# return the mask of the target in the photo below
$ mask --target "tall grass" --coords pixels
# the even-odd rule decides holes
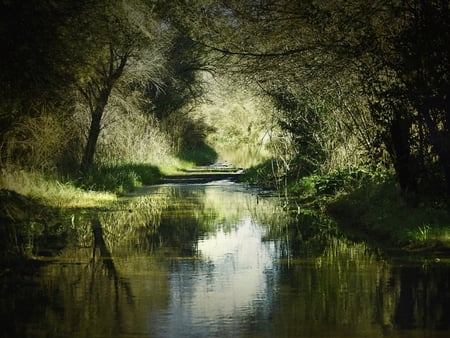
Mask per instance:
[[[105,206],[118,199],[114,193],[87,191],[76,187],[69,182],[64,182],[60,180],[46,176],[36,171],[27,171],[10,167],[2,170],[0,178],[0,188],[15,191],[20,194],[37,200],[43,204],[49,206],[61,208],[87,208]]]
[[[162,175],[158,167],[147,164],[141,164],[127,163],[121,164],[119,163],[100,166],[91,170],[83,177],[78,180],[77,185],[83,188],[98,191],[109,191],[120,195],[134,190],[134,189],[142,186],[156,183]]]

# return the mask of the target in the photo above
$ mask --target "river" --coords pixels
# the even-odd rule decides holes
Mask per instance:
[[[255,191],[237,183],[219,181],[206,184],[166,184],[145,188],[134,195],[123,198],[114,209],[91,214],[77,214],[66,224],[61,224],[57,251],[43,259],[45,264],[18,284],[4,283],[1,302],[1,337],[419,337],[450,337],[450,260],[388,255],[381,250],[346,238],[329,219],[307,211],[287,215],[280,206],[277,198],[262,197]],[[37,252],[46,253],[48,248],[42,247]]]

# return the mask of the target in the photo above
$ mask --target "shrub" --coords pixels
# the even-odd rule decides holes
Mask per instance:
[[[309,196],[314,195],[334,195],[343,192],[350,192],[360,187],[364,180],[377,181],[382,181],[385,174],[379,171],[364,167],[359,167],[357,168],[350,168],[335,170],[327,174],[313,174],[303,177],[291,184],[290,191],[297,194]]]
[[[2,152],[4,153],[2,156],[7,165],[19,165],[25,168],[47,172],[54,172],[66,149],[66,145],[72,137],[59,121],[57,117],[44,110],[39,116],[34,117],[26,116],[18,120],[6,134],[4,140]]]

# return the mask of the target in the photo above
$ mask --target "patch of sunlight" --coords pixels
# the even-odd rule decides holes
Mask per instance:
[[[195,167],[194,163],[186,161],[173,157],[168,157],[163,161],[159,163],[158,162],[158,167],[163,174],[166,175],[178,174],[183,172],[190,168]]]
[[[261,96],[256,95],[256,89],[246,84],[240,84],[234,79],[223,77],[219,79],[214,79],[206,73],[204,81],[208,83],[208,94],[204,102],[196,107],[192,114],[212,128],[207,137],[207,143],[217,152],[219,161],[227,161],[237,167],[242,167],[246,168],[260,164],[271,157],[272,151],[269,145],[271,141],[269,134],[274,131],[271,104]]]
[[[40,173],[22,170],[7,169],[3,169],[0,178],[0,188],[14,191],[22,195],[33,198],[48,206],[68,208],[86,208],[104,206],[116,200],[118,200],[115,194],[103,192],[87,191],[76,187],[69,183],[63,183],[55,179],[47,178]]]

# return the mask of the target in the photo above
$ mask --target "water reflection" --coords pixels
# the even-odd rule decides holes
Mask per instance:
[[[36,275],[21,279],[22,283],[17,285],[10,274],[1,274],[2,287],[0,303],[0,313],[7,322],[1,326],[0,337],[420,337],[445,337],[450,333],[449,263],[443,260],[422,262],[391,259],[361,243],[354,243],[341,236],[335,226],[323,216],[306,212],[291,214],[284,212],[276,199],[261,199],[241,185],[224,183],[208,185],[166,185],[148,188],[145,194],[126,198],[112,210],[86,216],[78,216],[62,227],[66,245]]]
[[[200,240],[198,244],[199,259],[193,261],[185,260],[179,260],[172,265],[170,280],[170,296],[169,315],[167,319],[168,327],[159,332],[161,336],[175,337],[186,336],[185,330],[189,327],[189,336],[195,337],[234,336],[239,336],[245,327],[245,316],[253,313],[255,309],[267,301],[267,296],[272,290],[267,289],[266,274],[273,271],[275,254],[273,243],[261,243],[262,229],[246,215],[235,224],[235,229],[227,232],[223,229],[217,229],[217,232]]]

